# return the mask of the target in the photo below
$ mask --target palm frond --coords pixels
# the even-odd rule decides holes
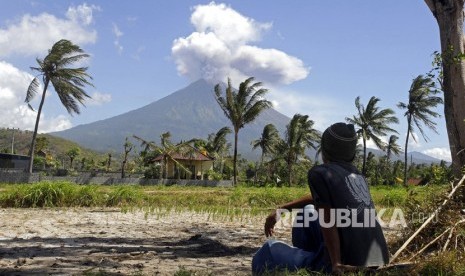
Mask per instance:
[[[30,104],[30,103],[35,96],[36,95],[38,94],[38,90],[40,86],[38,79],[35,76],[28,87],[25,100],[25,103],[27,103],[29,108],[32,110],[34,110]]]

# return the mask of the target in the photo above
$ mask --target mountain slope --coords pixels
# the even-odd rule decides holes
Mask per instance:
[[[215,100],[213,86],[204,80],[199,80],[159,100],[140,108],[114,117],[84,125],[80,125],[73,128],[51,134],[74,141],[86,147],[100,151],[121,151],[126,137],[136,135],[148,140],[158,142],[161,134],[168,131],[171,133],[173,142],[195,138],[206,139],[209,133],[215,133],[224,126],[231,126],[229,122]],[[283,136],[285,127],[291,119],[273,109],[269,109],[264,112],[252,123],[239,130],[239,153],[248,158],[260,154],[251,152],[250,141],[259,138],[264,126],[269,123],[273,123]],[[228,139],[232,141],[232,134]]]
[[[412,162],[416,164],[424,164],[439,163],[442,161],[441,160],[422,153],[417,151],[413,151],[408,153],[408,162]],[[387,155],[386,154],[386,153],[378,149],[367,148],[367,152],[372,152],[375,156],[379,157]],[[399,155],[393,155],[391,158],[392,161],[404,161],[404,155],[403,153]]]

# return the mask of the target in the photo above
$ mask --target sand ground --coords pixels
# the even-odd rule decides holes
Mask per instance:
[[[162,216],[138,211],[122,212],[118,209],[105,209],[74,208],[70,209],[0,209],[0,275],[95,275],[101,272],[111,275],[172,275],[182,268],[218,275],[250,275],[251,257],[266,239],[262,233],[264,217],[237,218],[232,221],[228,218],[213,218],[207,214],[198,214],[190,212],[167,213]],[[289,241],[289,229],[277,229],[277,238]]]

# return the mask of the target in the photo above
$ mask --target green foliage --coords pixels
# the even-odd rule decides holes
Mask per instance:
[[[71,203],[72,206],[87,207],[96,207],[100,205],[105,201],[105,197],[104,194],[99,192],[99,190],[98,186],[94,185],[87,185],[85,186],[80,187],[74,192],[74,196],[73,199]]]
[[[213,170],[209,170],[205,173],[206,179],[211,180],[221,180],[223,179],[223,175],[219,172],[217,172]]]
[[[428,177],[429,179],[429,183],[435,185],[441,185],[449,183],[452,179],[453,177],[451,168],[444,165],[446,164],[443,163],[439,165],[433,164],[431,165]]]
[[[359,115],[355,115],[351,118],[346,118],[346,122],[353,124],[359,128],[357,132],[360,138],[362,138],[364,155],[363,156],[362,173],[366,174],[366,140],[372,140],[379,149],[384,150],[387,145],[382,141],[381,137],[386,135],[391,132],[397,133],[396,129],[392,129],[389,125],[393,123],[398,123],[398,119],[393,115],[395,114],[393,110],[389,108],[384,109],[380,109],[377,105],[380,99],[375,96],[371,97],[366,106],[360,103],[360,97],[355,98],[355,105]]]
[[[108,195],[107,206],[130,206],[139,205],[144,202],[145,195],[136,187],[130,186],[121,186],[112,190]]]
[[[63,206],[71,189],[71,184],[65,183],[42,182],[37,184],[16,186],[10,191],[3,193],[1,199],[2,207],[48,207]]]
[[[419,262],[414,270],[412,274],[419,275],[444,275],[442,276],[451,275],[465,275],[465,268],[463,252],[453,251],[440,252],[437,256],[434,256],[425,262]]]
[[[393,207],[402,206],[404,205],[407,198],[407,192],[403,189],[388,189],[382,198],[378,200],[378,202],[379,206],[388,207]]]

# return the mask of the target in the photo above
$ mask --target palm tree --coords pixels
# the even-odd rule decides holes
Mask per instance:
[[[80,111],[78,103],[83,104],[85,99],[91,97],[82,89],[87,85],[93,86],[90,82],[91,76],[87,74],[87,67],[70,68],[69,66],[78,61],[89,56],[78,46],[67,40],[60,40],[54,44],[52,48],[44,59],[36,59],[39,67],[31,67],[32,70],[39,72],[39,75],[33,79],[28,88],[25,101],[32,110],[30,103],[36,94],[38,94],[40,85],[37,77],[42,76],[43,85],[44,85],[36,119],[31,145],[29,152],[30,159],[29,166],[29,173],[32,173],[34,151],[39,124],[41,114],[47,90],[51,82],[61,102],[70,114],[75,113],[79,115]]]
[[[392,153],[396,155],[398,155],[402,152],[400,147],[397,143],[397,141],[399,138],[399,137],[395,135],[391,135],[386,146],[386,159],[387,163],[389,163],[391,156]]]
[[[81,154],[81,149],[78,147],[73,147],[66,152],[66,157],[67,155],[70,159],[70,169],[73,169],[73,163],[76,158]]]
[[[436,118],[441,116],[432,109],[443,103],[442,98],[436,96],[439,92],[433,81],[430,77],[424,77],[423,75],[419,75],[412,82],[409,92],[409,98],[408,103],[399,102],[398,107],[406,110],[404,114],[407,118],[408,127],[405,144],[405,153],[404,176],[404,186],[407,182],[407,170],[408,148],[409,135],[414,131],[414,124],[420,132],[425,141],[427,142],[428,138],[424,132],[422,125],[426,126],[430,129],[437,133],[436,127],[436,123],[432,121],[432,117]],[[415,139],[415,137],[411,136]]]
[[[363,154],[362,173],[366,175],[366,161],[367,157],[366,146],[366,142],[371,139],[379,149],[384,150],[386,145],[381,139],[380,136],[386,136],[388,132],[392,132],[397,133],[397,131],[389,127],[389,124],[394,123],[398,123],[397,117],[393,116],[394,112],[392,109],[380,109],[376,104],[381,100],[373,95],[370,99],[366,107],[360,103],[360,97],[355,98],[355,105],[359,115],[355,115],[351,118],[346,118],[346,121],[359,127],[358,134],[362,139],[363,143]]]
[[[286,126],[285,139],[280,142],[278,146],[277,151],[281,153],[287,165],[288,175],[288,185],[291,186],[292,180],[292,168],[300,156],[304,155],[306,149],[312,147],[310,148],[317,149],[317,144],[321,139],[321,134],[313,128],[314,121],[308,119],[308,115],[295,114],[288,125]]]
[[[231,84],[231,80],[228,78],[228,84],[226,88],[224,97],[220,84],[215,85],[215,92],[216,100],[226,116],[230,121],[233,127],[234,137],[233,173],[233,182],[235,186],[237,182],[237,154],[238,136],[239,130],[247,124],[252,122],[266,109],[270,108],[272,105],[270,101],[264,99],[263,97],[269,90],[262,88],[262,82],[257,82],[253,83],[254,79],[255,78],[251,77],[240,83],[238,92],[234,90]]]
[[[122,164],[121,167],[121,178],[125,178],[126,174],[125,171],[129,153],[133,150],[134,146],[131,142],[130,142],[128,137],[126,137],[125,142],[123,146],[124,147]],[[111,155],[109,155],[109,160],[111,160]],[[109,165],[106,166],[109,167]]]
[[[262,152],[261,157],[260,168],[262,168],[263,164],[264,158],[267,154],[271,154],[275,152],[276,145],[277,145],[280,139],[278,130],[276,128],[273,124],[267,124],[264,128],[263,130],[260,138],[251,142],[252,148],[256,150],[259,146]]]
[[[224,159],[225,155],[229,152],[231,145],[227,140],[226,136],[232,132],[229,127],[222,127],[216,134],[214,133],[209,134],[208,139],[204,147],[208,153],[214,157],[216,162],[218,159],[220,163],[219,169],[219,173],[223,174],[223,169]]]

